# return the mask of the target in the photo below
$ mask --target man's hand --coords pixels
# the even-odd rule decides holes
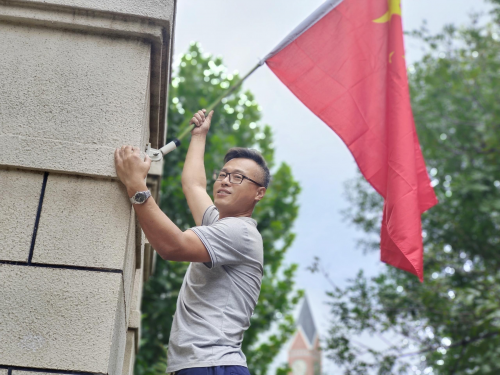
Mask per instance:
[[[195,127],[190,134],[195,135],[206,135],[208,132],[210,128],[211,120],[214,112],[213,110],[205,117],[206,110],[204,109],[203,109],[194,114],[193,118],[191,119],[190,123],[195,125]]]
[[[151,159],[146,155],[144,160],[141,156],[139,148],[127,145],[125,145],[115,150],[115,165],[118,177],[127,189],[129,197],[131,197],[138,191],[143,191],[148,190],[145,181],[151,165]]]

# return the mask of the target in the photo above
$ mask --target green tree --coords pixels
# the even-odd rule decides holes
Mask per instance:
[[[303,294],[294,290],[294,276],[298,265],[283,265],[283,257],[295,238],[291,230],[298,213],[297,197],[301,188],[294,179],[290,168],[286,163],[275,166],[271,127],[261,124],[260,108],[250,92],[238,89],[223,101],[214,114],[206,148],[205,163],[208,180],[207,192],[212,195],[212,172],[220,167],[226,151],[235,146],[258,148],[267,160],[273,175],[271,184],[264,199],[257,205],[254,215],[264,242],[264,276],[259,300],[251,320],[251,326],[244,336],[243,347],[252,375],[265,374],[271,362],[294,330],[292,310]],[[177,298],[188,263],[164,261],[159,257],[155,273],[144,287],[141,347],[137,358],[135,370],[138,375],[165,373],[166,350]],[[178,134],[182,123],[199,109],[206,107],[238,79],[238,74],[228,74],[220,58],[204,55],[197,43],[193,43],[186,54],[182,56],[180,64],[171,84],[168,120],[170,135]],[[166,157],[162,183],[160,207],[183,231],[195,225],[181,189],[181,174],[189,141],[184,141],[180,148]],[[259,339],[273,327],[272,332],[265,340]]]
[[[388,266],[377,277],[367,278],[361,272],[343,288],[332,285],[328,298],[331,309],[331,328],[324,344],[327,355],[343,368],[345,374],[407,374],[500,374],[500,105],[500,32],[497,24],[500,19],[500,1],[496,0],[495,22],[481,27],[475,16],[470,26],[459,28],[448,26],[439,35],[430,35],[424,28],[412,34],[428,45],[428,51],[421,61],[408,69],[413,109],[420,141],[440,204],[423,215],[425,282],[421,285],[416,277]],[[378,250],[382,200],[360,176],[349,185],[348,192],[352,207],[347,213],[348,218],[366,233],[365,248]],[[379,345],[367,345],[361,338],[370,336],[377,338]],[[315,262],[312,271],[327,271],[321,269],[321,262]]]

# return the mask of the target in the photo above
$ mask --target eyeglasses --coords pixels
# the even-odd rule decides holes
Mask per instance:
[[[229,177],[229,182],[235,184],[242,184],[243,180],[246,179],[252,182],[261,187],[263,187],[263,185],[239,173],[230,173],[223,171],[215,171],[213,177],[215,180],[220,181],[224,180],[228,175]]]

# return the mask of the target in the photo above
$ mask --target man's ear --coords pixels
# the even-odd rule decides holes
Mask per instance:
[[[259,187],[257,190],[255,198],[256,201],[260,201],[264,196],[266,192],[267,189],[264,187]]]

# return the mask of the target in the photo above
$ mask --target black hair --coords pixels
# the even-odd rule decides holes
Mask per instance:
[[[228,162],[233,159],[239,158],[243,158],[253,160],[258,164],[262,171],[263,177],[262,185],[267,189],[271,180],[271,176],[270,171],[264,158],[259,151],[253,149],[238,147],[234,147],[229,149],[224,158],[224,165]]]

